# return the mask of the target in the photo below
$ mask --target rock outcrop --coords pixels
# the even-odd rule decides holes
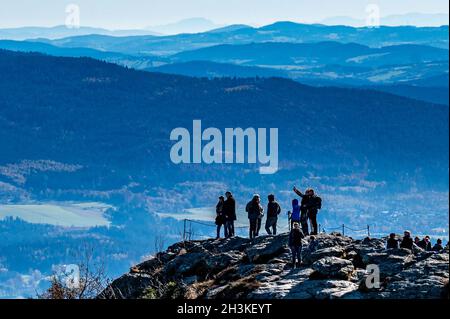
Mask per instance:
[[[351,299],[361,299],[448,298],[449,260],[448,249],[440,253],[403,249],[385,250],[384,240],[367,238],[363,240],[357,240],[337,234],[321,234],[317,236],[318,246],[315,251],[303,250],[303,264],[295,269],[291,263],[287,234],[282,234],[277,236],[261,236],[254,240],[239,238],[183,242],[173,245],[165,252],[158,253],[155,257],[132,268],[129,273],[117,279],[97,297],[102,298],[176,298],[199,299],[235,298],[254,299],[334,299],[338,298]],[[308,237],[304,241],[306,247]]]

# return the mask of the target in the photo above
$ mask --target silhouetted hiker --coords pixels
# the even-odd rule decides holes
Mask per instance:
[[[277,233],[277,226],[278,216],[281,212],[281,208],[279,204],[275,200],[275,196],[271,193],[268,197],[267,216],[265,228],[266,230],[269,235],[276,235]],[[271,230],[272,227],[272,232]]]
[[[318,229],[317,216],[318,212],[322,207],[322,199],[315,194],[314,190],[310,188],[306,190],[305,194],[303,194],[294,186],[294,192],[298,195],[302,197],[302,201],[306,196],[305,203],[307,212],[307,216],[311,223],[311,230],[310,235],[318,235]]]
[[[297,267],[301,267],[300,266],[302,262],[302,240],[305,236],[300,228],[300,224],[296,222],[295,222],[291,231],[289,235],[289,246],[292,252],[293,268]]]
[[[426,251],[430,251],[432,250],[432,246],[430,241],[430,237],[429,236],[425,236],[417,245],[421,248],[425,250]]]
[[[388,240],[387,239],[387,244],[386,248],[389,249],[398,249],[399,247],[399,243],[397,239],[396,240],[396,235],[395,233],[391,233]]]
[[[236,204],[231,192],[227,191],[225,194],[226,198],[225,203],[224,201],[223,211],[226,217],[226,223],[225,225],[226,229],[227,237],[231,237],[235,236],[235,232],[234,223],[235,222],[237,218],[236,213]]]
[[[404,234],[404,236],[400,244],[400,248],[404,248],[412,250],[413,246],[413,241],[411,237],[411,233],[409,231],[405,231]]]
[[[297,195],[301,197],[300,210],[300,219],[299,221],[301,225],[303,233],[306,235],[309,235],[308,218],[308,205],[307,205],[309,198],[306,194],[304,194],[295,187],[294,186],[294,191]]]
[[[435,245],[433,246],[432,251],[439,252],[443,251],[444,249],[444,247],[442,245],[442,241],[441,239],[437,239],[437,241]]]
[[[224,227],[224,238],[228,237],[226,223],[226,218],[225,214],[223,210],[224,202],[224,197],[220,196],[218,202],[216,206],[216,214],[215,223],[217,226],[217,239],[220,238],[220,231],[223,224]]]
[[[261,205],[260,204],[260,196],[257,194],[255,194],[252,199],[246,206],[246,211],[248,214],[249,224],[249,235],[250,239],[252,239],[259,235],[258,234],[257,228],[258,226],[258,222],[263,214],[263,209]]]
[[[307,202],[307,214],[309,219],[311,223],[311,232],[309,232],[313,235],[317,235],[318,233],[318,229],[317,216],[318,212],[322,207],[322,199],[318,196],[315,193],[313,189],[309,189],[307,195],[308,193],[309,198]]]
[[[292,205],[291,222],[291,229],[293,229],[293,224],[296,223],[300,223],[300,214],[301,208],[299,204],[297,199],[293,199],[292,201]]]

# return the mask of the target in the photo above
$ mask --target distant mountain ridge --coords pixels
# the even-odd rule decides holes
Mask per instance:
[[[146,172],[143,176],[154,174],[167,165],[170,144],[166,139],[172,128],[192,125],[192,119],[198,117],[218,127],[226,127],[239,118],[242,126],[275,127],[283,128],[279,139],[290,142],[280,145],[280,156],[290,161],[297,157],[295,149],[297,142],[292,137],[298,126],[289,124],[292,114],[304,114],[308,120],[302,129],[310,136],[301,145],[310,160],[326,161],[323,155],[336,152],[335,165],[339,167],[351,159],[371,158],[376,166],[387,161],[391,167],[414,167],[427,164],[430,177],[442,168],[442,159],[448,158],[448,117],[448,107],[428,104],[368,90],[308,87],[286,79],[221,79],[209,80],[135,71],[89,59],[61,58],[31,54],[1,51],[1,89],[9,95],[1,100],[0,119],[3,123],[1,131],[7,144],[3,145],[3,162],[16,162],[22,158],[37,159],[48,157],[62,163],[69,161],[86,167],[106,161],[105,165],[121,166],[118,172],[143,169],[150,164],[156,168]],[[216,113],[225,109],[236,117],[218,121]],[[230,94],[227,88],[244,87],[248,89]],[[278,108],[276,122],[269,111],[274,105]],[[39,106],[27,97],[39,96]],[[112,139],[106,137],[117,131],[123,132]],[[171,176],[176,179],[178,167],[174,166]],[[44,143],[50,136],[59,142]],[[345,126],[346,121],[356,121],[352,127]],[[13,150],[21,144],[23,148],[19,154]],[[152,123],[166,123],[157,129]],[[154,112],[164,106],[165,113]],[[37,131],[26,129],[31,127],[42,127]],[[125,106],[129,117],[122,114]],[[330,140],[329,127],[334,131]],[[426,151],[417,145],[427,145]],[[96,123],[100,120],[104,125],[99,127]],[[259,114],[254,120],[251,114]],[[386,130],[391,131],[389,136],[385,135]],[[171,183],[168,175],[165,182]]]
[[[409,82],[428,83],[425,79],[443,77],[448,73],[448,50],[418,45],[401,45],[378,48],[371,48],[360,44],[332,42],[306,43],[290,43],[268,42],[239,45],[219,45],[201,49],[183,52],[170,56],[155,56],[149,53],[143,54],[128,54],[111,51],[106,51],[101,48],[93,49],[82,47],[60,47],[46,43],[25,41],[0,41],[0,48],[25,52],[39,52],[59,56],[87,56],[138,69],[147,69],[160,67],[161,71],[168,70],[172,73],[193,76],[238,76],[242,74],[246,76],[276,76],[287,77],[307,83],[328,83],[355,85],[405,84]],[[99,42],[109,39],[99,35],[91,38]],[[124,38],[122,45],[127,45],[128,38]],[[431,86],[438,87],[446,86],[438,83]],[[194,64],[199,68],[194,70]]]
[[[72,28],[62,25],[61,26],[49,27],[32,27],[8,28],[0,29],[0,39],[7,40],[23,40],[41,38],[52,39],[56,39],[75,36],[98,34],[113,36],[119,36],[156,35],[158,34],[147,30],[109,30],[101,28],[86,27]]]
[[[380,25],[385,26],[405,26],[428,27],[444,26],[449,24],[449,14],[439,13],[432,14],[424,13],[416,13],[412,12],[412,13],[394,15],[382,16],[380,19]],[[335,17],[330,17],[323,20],[320,23],[327,25],[344,25],[356,27],[362,27],[366,26],[366,20],[362,19],[355,18],[343,16],[337,16]]]
[[[174,54],[184,51],[208,47],[220,44],[248,44],[256,42],[283,42],[298,43],[332,41],[347,43],[357,43],[376,48],[395,45],[408,44],[425,45],[448,49],[448,26],[424,28],[406,27],[357,28],[342,26],[309,25],[290,22],[279,22],[259,28],[248,27],[233,29],[226,29],[194,34],[183,34],[157,37],[149,36],[123,37],[113,37],[81,36],[47,41],[55,46],[74,47],[86,47],[129,54],[143,54],[148,53],[156,55],[167,55]]]
[[[226,26],[216,24],[209,19],[201,18],[191,18],[187,19],[184,19],[180,21],[163,25],[153,26],[149,26],[145,28],[152,31],[151,32],[162,35],[173,35],[187,33],[196,33],[207,32],[216,29],[221,28]]]
[[[398,45],[379,48],[373,48],[355,43],[343,43],[328,41],[329,42],[306,43],[265,42],[239,45],[221,45],[179,53],[171,57],[174,61],[201,60],[207,60],[227,63],[231,62],[255,65],[312,65],[336,64],[360,67],[377,67],[385,65],[406,64],[425,62],[431,62],[448,61],[449,50],[426,46],[416,45]]]
[[[150,55],[141,56],[125,54],[114,52],[103,51],[89,48],[70,48],[58,47],[47,43],[39,42],[24,41],[0,40],[0,49],[22,52],[36,52],[54,56],[69,57],[89,57],[104,61],[138,69],[143,69],[153,67],[162,61],[164,61],[164,59],[160,57],[157,58]]]
[[[377,90],[433,103],[449,105],[449,80],[448,73],[436,76],[425,77],[419,80],[403,81],[397,82],[390,84],[381,84],[371,83],[364,81],[359,82],[355,81],[348,83],[336,77],[332,79],[315,78],[306,76],[295,78],[295,72],[289,72],[288,70],[229,64],[206,61],[190,61],[181,63],[166,64],[161,66],[148,68],[147,71],[198,77],[214,78],[227,77],[249,78],[258,77],[277,77],[292,78],[302,83],[315,86],[357,87]]]

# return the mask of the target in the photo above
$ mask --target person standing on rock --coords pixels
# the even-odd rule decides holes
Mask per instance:
[[[277,201],[275,201],[275,196],[271,193],[268,197],[267,216],[265,228],[269,236],[270,235],[276,235],[277,233],[277,226],[278,216],[281,212],[281,208]]]
[[[263,213],[263,209],[260,203],[260,196],[257,194],[255,194],[252,199],[246,206],[246,212],[248,213],[249,225],[249,235],[250,239],[255,239],[258,235],[258,222],[262,217]]]
[[[309,235],[308,222],[308,216],[307,203],[309,199],[309,197],[305,194],[304,194],[299,190],[295,187],[294,186],[294,191],[297,195],[301,197],[299,223],[301,224],[302,230],[305,235]]]
[[[396,235],[395,233],[391,233],[388,240],[387,239],[386,249],[398,249],[399,247],[399,243],[397,239],[396,240]]]
[[[296,222],[295,222],[291,231],[289,235],[289,243],[288,243],[292,253],[292,261],[293,268],[299,267],[302,263],[302,240],[305,236],[300,228],[300,224]]]
[[[224,203],[224,199],[225,200],[223,196],[220,196],[218,202],[216,206],[216,214],[215,223],[217,226],[217,234],[216,238],[219,239],[220,237],[220,231],[222,226],[224,226],[224,237],[227,238],[228,236],[226,224],[226,217],[223,210]]]
[[[400,248],[405,248],[411,250],[412,250],[413,246],[413,238],[412,240],[410,231],[405,231],[404,234],[404,236],[400,244]]]
[[[292,202],[292,211],[290,220],[291,222],[291,226],[290,228],[292,231],[294,223],[299,223],[300,225],[301,207],[299,204],[297,199],[293,199]]]
[[[294,186],[294,192],[302,198],[302,207],[306,208],[307,217],[311,223],[311,230],[310,235],[318,235],[318,229],[317,216],[318,212],[322,207],[322,199],[316,195],[314,190],[310,188],[306,190],[305,194],[303,194]]]
[[[311,223],[311,230],[310,234],[312,235],[316,235],[318,234],[318,230],[317,215],[319,211],[322,207],[322,201],[320,197],[316,195],[314,190],[313,189],[309,189],[307,195],[308,195],[307,208],[307,214],[309,219]]]
[[[234,222],[235,222],[237,218],[236,213],[236,205],[235,200],[231,192],[227,191],[225,194],[226,198],[225,202],[224,200],[223,210],[226,220],[225,226],[226,230],[226,236],[227,238],[236,236],[235,235],[235,231]]]

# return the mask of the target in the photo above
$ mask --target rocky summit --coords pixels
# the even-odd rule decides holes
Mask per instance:
[[[413,251],[405,249],[385,249],[385,239],[366,238],[362,240],[355,240],[337,233],[317,235],[318,246],[315,251],[303,250],[303,264],[297,268],[292,266],[290,250],[287,246],[288,234],[283,234],[276,236],[262,236],[252,240],[238,237],[226,239],[181,242],[170,247],[164,252],[159,253],[153,258],[131,268],[130,272],[113,281],[97,298],[142,299],[223,299],[376,299],[449,298],[449,254],[448,245],[442,253],[427,252],[415,247]],[[303,240],[306,248],[308,237]]]

